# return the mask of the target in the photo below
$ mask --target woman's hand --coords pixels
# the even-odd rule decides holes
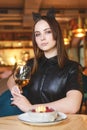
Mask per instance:
[[[12,99],[11,97],[12,102],[11,103],[12,105],[16,105],[18,108],[24,112],[27,112],[29,109],[31,105],[27,98],[21,94],[21,93],[17,85],[16,85],[11,89],[11,93],[13,97]]]

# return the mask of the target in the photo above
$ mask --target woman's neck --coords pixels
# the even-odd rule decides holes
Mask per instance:
[[[44,51],[44,53],[45,57],[49,59],[50,58],[56,56],[57,56],[57,49],[55,48],[52,49],[47,51]]]

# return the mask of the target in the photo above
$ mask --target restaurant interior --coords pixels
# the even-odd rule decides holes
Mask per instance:
[[[16,0],[14,1],[0,0],[0,64],[1,66],[14,65],[14,63],[20,61],[18,60],[22,60],[22,57],[26,51],[28,51],[30,56],[30,58],[34,56],[33,52],[32,39],[32,24],[33,26],[32,12],[38,12],[38,10],[41,14],[45,14],[49,8],[54,7],[56,11],[56,15],[55,16],[58,21],[59,21],[62,31],[64,38],[64,42],[68,53],[70,58],[79,62],[80,62],[83,67],[86,66],[87,66],[87,50],[86,52],[87,46],[86,48],[87,40],[87,4],[86,0],[77,0],[73,1],[69,0],[48,0],[50,1],[44,0]]]
[[[0,0],[0,74],[1,74],[14,66],[14,64],[20,61],[22,61],[25,54],[27,51],[29,54],[29,58],[30,58],[34,57],[32,41],[32,27],[33,25],[32,12],[39,12],[42,14],[46,14],[47,10],[52,7],[55,8],[56,12],[55,16],[58,21],[60,24],[62,30],[64,41],[64,42],[69,58],[78,62],[83,66],[81,67],[87,67],[87,1],[85,0],[10,0]]]

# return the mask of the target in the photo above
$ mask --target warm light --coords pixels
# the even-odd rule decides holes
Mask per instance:
[[[69,39],[68,38],[64,38],[64,44],[67,45],[69,44]]]
[[[70,39],[69,38],[67,29],[64,29],[63,35],[64,37],[64,44],[67,45],[70,43]]]
[[[18,42],[18,46],[21,46],[23,44],[20,42]]]
[[[16,59],[13,57],[11,57],[10,60],[10,65],[14,65],[16,63]]]
[[[83,37],[87,34],[85,34],[85,29],[79,28],[72,31],[73,32],[75,37]]]

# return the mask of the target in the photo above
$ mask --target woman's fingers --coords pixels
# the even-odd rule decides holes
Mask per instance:
[[[21,92],[17,85],[16,85],[11,89],[11,93],[12,95],[17,94],[21,94]]]

